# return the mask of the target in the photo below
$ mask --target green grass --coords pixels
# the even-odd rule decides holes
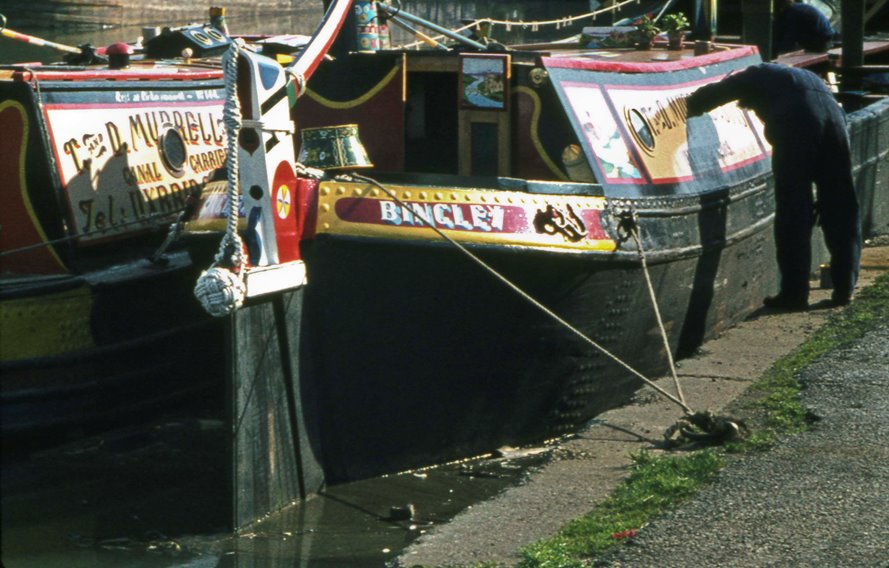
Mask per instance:
[[[630,474],[625,482],[603,503],[593,512],[568,524],[553,538],[536,543],[523,550],[524,561],[519,566],[530,567],[563,567],[584,566],[586,561],[620,541],[617,533],[641,528],[649,519],[671,509],[695,493],[700,484],[709,482],[723,464],[723,458],[717,451],[705,450],[685,456],[654,455],[646,450],[634,455]]]
[[[700,486],[712,480],[726,461],[726,452],[742,452],[767,449],[780,437],[804,431],[808,425],[806,410],[800,402],[801,385],[798,379],[800,371],[826,353],[847,346],[875,327],[877,322],[889,319],[889,273],[885,273],[860,293],[849,307],[832,315],[826,324],[795,351],[778,361],[750,390],[745,400],[732,409],[731,415],[744,420],[754,431],[747,441],[718,449],[710,449],[677,455],[666,454],[658,455],[644,451],[633,456],[632,470],[625,481],[608,499],[587,515],[570,523],[551,538],[537,542],[523,549],[520,567],[525,568],[563,568],[589,566],[597,555],[625,540],[617,537],[621,532],[641,528],[650,520],[678,507],[683,501],[694,495]]]
[[[884,273],[860,293],[848,308],[837,313],[808,340],[793,352],[776,362],[763,378],[751,387],[748,398],[737,407],[737,411],[748,415],[755,428],[754,433],[744,444],[728,446],[729,451],[744,451],[769,448],[779,436],[805,431],[808,426],[807,415],[799,400],[801,386],[797,378],[800,371],[828,352],[845,347],[861,337],[879,321],[889,319],[889,273]]]

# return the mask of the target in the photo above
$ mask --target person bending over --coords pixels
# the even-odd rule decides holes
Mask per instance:
[[[763,300],[767,307],[789,310],[803,310],[808,308],[809,280],[811,264],[811,235],[816,216],[811,184],[816,186],[817,208],[831,261],[830,270],[834,286],[831,299],[834,304],[844,305],[849,302],[857,282],[861,249],[861,225],[859,205],[853,182],[850,147],[844,112],[822,80],[811,71],[770,63],[762,63],[731,74],[719,81],[702,86],[686,98],[688,117],[696,116],[736,99],[741,107],[753,110],[765,125],[765,135],[771,146],[776,202],[774,228],[777,260],[780,273],[780,292]]]

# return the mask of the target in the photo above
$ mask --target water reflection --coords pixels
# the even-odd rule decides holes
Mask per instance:
[[[453,28],[460,26],[462,20],[487,17],[496,19],[529,22],[555,19],[589,12],[600,5],[599,0],[527,1],[493,2],[486,1],[402,0],[401,4],[404,10],[443,26]],[[291,13],[267,19],[260,15],[227,12],[225,19],[232,35],[268,35],[294,33],[309,34],[314,30],[323,11],[322,0],[299,0]],[[71,46],[87,44],[101,47],[117,41],[133,42],[142,36],[142,26],[128,26],[98,30],[47,29],[33,26],[17,27],[15,12],[7,12],[8,26],[13,30]],[[503,26],[494,28],[494,38],[502,42],[542,41],[567,36],[579,32],[583,25],[608,25],[608,17],[602,17],[600,22],[585,21],[566,27],[548,26],[535,30],[528,26],[516,26],[507,31]],[[27,61],[52,62],[60,60],[60,54],[54,50],[0,37],[0,64]],[[393,26],[391,31],[394,45],[412,42],[414,38],[405,31]],[[179,22],[168,25],[183,25],[190,22]]]

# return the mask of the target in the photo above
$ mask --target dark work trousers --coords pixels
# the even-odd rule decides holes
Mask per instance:
[[[772,132],[773,142],[772,165],[775,179],[776,211],[774,228],[778,266],[781,274],[781,294],[793,298],[808,298],[811,263],[811,234],[815,218],[812,186],[814,182],[821,226],[830,256],[832,278],[837,295],[851,295],[857,280],[861,248],[860,212],[851,174],[849,141],[841,115],[839,119],[811,122],[793,131]]]
[[[761,63],[731,74],[719,81],[704,85],[687,98],[688,116],[695,116],[732,100],[738,100],[740,107],[752,109],[765,124],[765,135],[773,147],[772,162],[776,193],[775,235],[778,265],[781,273],[781,294],[792,300],[808,299],[811,262],[811,236],[814,216],[812,190],[814,183],[826,245],[831,256],[831,272],[835,289],[835,300],[850,295],[856,285],[861,248],[860,212],[852,178],[850,149],[844,112],[820,78],[809,71],[770,63]]]

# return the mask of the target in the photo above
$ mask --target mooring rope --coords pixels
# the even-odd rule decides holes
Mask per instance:
[[[640,258],[643,273],[647,286],[650,299],[663,342],[673,380],[679,398],[684,404],[685,400],[679,381],[667,335],[648,268],[646,257],[639,231],[638,218],[634,209],[630,214],[631,224],[629,231],[636,243]]]
[[[87,237],[112,233],[116,230],[139,224],[154,227],[159,227],[164,224],[156,221],[162,218],[167,218],[175,214],[181,214],[186,208],[182,208],[162,213],[153,214],[130,221],[117,224],[110,228],[97,229],[41,242],[3,251],[0,251],[0,257],[21,253],[62,243],[76,240]]]
[[[559,323],[575,335],[598,350],[641,380],[669,400],[680,406],[688,414],[695,413],[686,403],[662,388],[624,361],[538,301],[476,255],[436,227],[421,215],[417,215],[424,225],[436,232],[439,236],[459,250],[482,268],[540,310]],[[356,180],[371,184],[378,188],[385,193],[405,210],[412,211],[409,206],[398,198],[396,194],[372,178],[353,173],[338,176],[334,179],[345,181]]]

